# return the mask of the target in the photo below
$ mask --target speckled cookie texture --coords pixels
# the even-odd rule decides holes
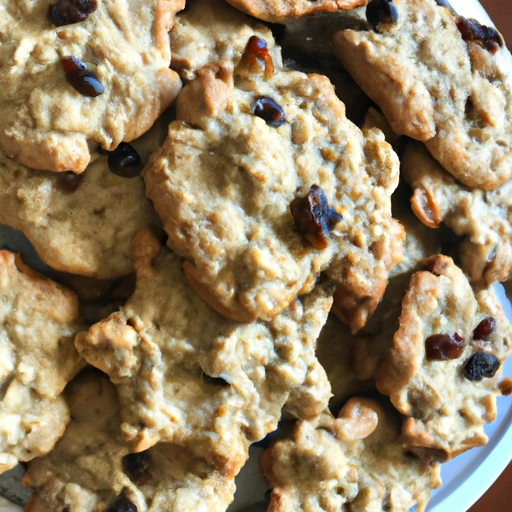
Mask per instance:
[[[431,156],[421,143],[410,143],[405,149],[401,167],[404,178],[413,188],[411,203],[418,218],[426,225],[436,229],[442,222],[462,238],[459,251],[463,270],[468,274],[473,282],[490,284],[509,280],[512,274],[512,181],[508,181],[500,187],[492,191],[488,191],[466,187],[444,170]]]
[[[22,231],[32,244],[43,261],[54,269],[74,274],[102,279],[113,279],[133,272],[134,268],[130,253],[131,240],[136,231],[142,227],[161,224],[150,202],[146,197],[142,176],[128,178],[117,175],[110,171],[108,161],[117,154],[99,156],[82,174],[66,173],[53,173],[31,169],[20,164],[0,153],[0,222]],[[143,136],[133,143],[141,160],[140,169],[150,154],[163,141],[166,125],[159,122]]]
[[[488,38],[480,37],[482,30],[472,22],[451,13],[449,9],[438,5],[434,0],[395,0],[391,3],[397,14],[396,24],[379,24],[376,30],[344,31],[335,35],[334,48],[341,61],[365,91],[381,108],[396,132],[425,142],[431,153],[449,172],[466,185],[490,190],[498,187],[511,177],[512,169],[511,123],[512,119],[512,100],[511,85],[512,59],[498,32]]]
[[[168,137],[162,148],[153,155],[144,171],[147,192],[164,223],[170,247],[186,259],[185,272],[194,287],[217,310],[230,317],[243,321],[273,318],[297,296],[311,290],[319,273],[325,270],[339,288],[336,312],[356,330],[362,326],[382,295],[390,268],[402,257],[402,228],[391,216],[390,196],[398,181],[398,158],[379,130],[361,131],[346,118],[344,106],[325,77],[292,71],[269,71],[269,67],[252,66],[250,59],[242,60],[232,74],[229,67],[208,66],[199,72],[198,78],[184,88],[177,101],[177,120],[170,125]]]
[[[496,412],[495,397],[497,393],[496,366],[492,370],[484,359],[491,353],[495,363],[501,363],[512,351],[512,333],[510,325],[493,290],[485,289],[474,292],[464,274],[449,257],[438,255],[423,261],[423,269],[414,274],[402,303],[402,312],[399,319],[399,327],[393,338],[393,344],[376,376],[378,390],[389,396],[395,407],[406,417],[403,429],[405,443],[418,452],[442,460],[448,459],[474,446],[484,445],[487,439],[483,429],[484,423],[494,420]]]
[[[128,446],[123,442],[120,431],[121,418],[119,412],[120,407],[115,389],[106,376],[98,373],[80,374],[66,389],[65,395],[70,408],[72,419],[63,437],[50,454],[31,463],[23,480],[24,485],[35,488],[35,495],[24,508],[28,512],[42,512],[61,510],[85,512],[103,512],[107,510],[149,512],[223,512],[232,500],[235,489],[233,478],[226,477],[212,468],[202,459],[175,445],[163,443],[143,452],[135,454],[129,452]]]
[[[281,67],[281,58],[279,47],[275,45],[270,29],[266,26],[227,4],[225,1],[213,0],[193,0],[186,10],[177,14],[174,25],[170,33],[172,53],[171,68],[177,71],[184,81],[189,81],[196,77],[196,72],[207,65],[233,65],[239,62],[250,38],[255,36],[267,42],[267,48],[273,60],[274,66]]]
[[[20,461],[26,461],[49,452],[63,432],[69,420],[69,412],[61,394],[66,384],[84,364],[73,345],[73,337],[77,331],[83,328],[78,309],[78,301],[72,292],[37,274],[25,266],[16,254],[6,251],[0,251],[0,391],[0,473],[15,466]]]
[[[300,17],[317,12],[335,12],[341,9],[347,10],[366,5],[367,0],[318,0],[314,1],[308,0],[228,0],[232,5],[259,19],[272,22],[282,22],[292,18]]]
[[[137,275],[136,292],[121,309],[76,338],[74,343],[87,361],[107,373],[118,388],[122,409],[124,438],[138,451],[148,448],[160,441],[167,441],[187,448],[227,475],[235,475],[247,458],[248,445],[275,429],[283,407],[293,389],[303,384],[315,362],[315,341],[332,304],[332,290],[330,284],[319,285],[309,294],[293,302],[288,309],[270,322],[261,321],[245,324],[227,319],[210,308],[192,289],[182,271],[182,259],[161,246],[149,232],[143,231],[134,240],[134,253]],[[315,371],[321,390],[327,385],[325,372]],[[318,415],[327,404],[319,404]]]
[[[29,167],[46,170],[82,172],[87,166],[97,145],[109,150],[116,148],[120,142],[133,140],[146,131],[175,97],[180,87],[180,81],[176,73],[169,69],[170,57],[170,44],[168,34],[176,11],[183,8],[184,0],[105,0],[97,2],[97,8],[83,21],[56,27],[49,16],[49,1],[43,0],[14,2],[1,0],[0,31],[3,35],[0,50],[0,84],[2,92],[0,103],[0,147],[8,156]],[[95,97],[85,96],[68,83],[62,63],[63,59],[71,56],[77,58],[85,65],[92,65],[92,71],[103,88],[103,93]]]
[[[260,460],[263,472],[271,488],[269,512],[316,512],[320,510],[328,512],[352,512],[383,511],[406,512],[414,506],[418,512],[424,511],[432,488],[439,486],[439,464],[423,462],[407,453],[400,440],[400,417],[371,399],[353,398],[346,403],[337,418],[325,413],[315,421],[298,421],[292,435],[276,442],[263,454]]]

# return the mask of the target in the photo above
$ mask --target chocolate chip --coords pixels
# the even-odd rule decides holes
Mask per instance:
[[[253,107],[253,114],[263,119],[270,126],[274,128],[278,128],[286,122],[285,113],[281,106],[269,97],[260,97],[255,103]]]
[[[123,490],[119,496],[115,500],[106,510],[105,512],[138,512],[137,507],[129,499],[125,490]]]
[[[74,56],[66,56],[61,61],[65,74],[67,80],[70,85],[82,95],[90,97],[96,97],[103,93],[104,91],[103,87],[93,72],[88,69],[87,65]]]
[[[486,340],[496,329],[496,323],[495,319],[491,316],[490,316],[483,319],[476,327],[473,332],[473,338],[476,340]]]
[[[486,26],[481,24],[475,19],[469,19],[462,16],[459,16],[456,21],[457,27],[464,41],[472,41],[488,51],[492,54],[496,53],[500,47],[504,44],[502,36],[500,34],[495,28]]]
[[[399,16],[398,11],[391,0],[373,0],[367,5],[366,12],[366,18],[372,29],[376,32],[382,33],[390,29],[392,25],[396,24]]]
[[[337,223],[342,220],[342,216],[333,208],[328,203],[327,198],[322,188],[316,185],[312,185],[306,197],[300,198],[295,198],[290,205],[291,212],[297,229],[303,238],[305,240],[317,249],[324,249],[328,246],[331,232]]]
[[[56,181],[57,188],[64,193],[69,194],[76,192],[80,185],[83,179],[83,174],[76,174],[71,171],[67,171],[58,174]]]
[[[49,16],[52,22],[57,26],[62,26],[82,22],[86,20],[90,14],[96,10],[98,6],[97,0],[61,0],[53,5],[49,5]]]
[[[464,364],[463,369],[463,373],[466,378],[471,381],[480,381],[484,378],[490,378],[495,375],[500,366],[500,362],[497,357],[490,353],[486,352],[477,352],[468,358]]]
[[[144,483],[151,479],[151,474],[149,470],[151,462],[151,457],[148,450],[146,450],[141,452],[128,454],[122,458],[122,464],[123,470],[130,478],[132,480],[138,483]]]
[[[426,347],[426,355],[428,360],[449,360],[456,359],[461,356],[466,345],[466,340],[456,333],[452,334],[436,334],[427,338],[425,343]]]
[[[139,176],[143,168],[143,162],[134,147],[127,143],[121,142],[115,150],[108,155],[108,165],[111,172],[121,177],[128,178]]]
[[[266,42],[257,36],[251,36],[247,44],[241,59],[239,66],[245,67],[251,71],[256,72],[256,70],[263,70],[265,79],[267,80],[273,76],[274,70],[273,60],[268,50]]]

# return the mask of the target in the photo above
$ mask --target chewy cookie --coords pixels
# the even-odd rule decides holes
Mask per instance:
[[[499,187],[512,176],[512,95],[510,83],[512,68],[512,59],[497,31],[452,13],[448,8],[438,5],[435,0],[374,0],[368,6],[366,13],[369,24],[368,30],[346,30],[334,35],[334,48],[340,60],[367,94],[380,106],[396,133],[405,135],[424,142],[432,154],[449,172],[466,185],[490,190]]]
[[[353,512],[381,511],[406,512],[415,505],[418,512],[424,511],[429,498],[430,490],[440,485],[438,462],[429,464],[406,452],[401,443],[400,434],[400,417],[371,399],[353,398],[346,403],[337,419],[325,413],[315,421],[298,421],[290,437],[279,440],[263,453],[260,460],[263,473],[272,490],[268,512],[315,512],[320,511],[333,512],[349,510]]]
[[[232,500],[235,489],[234,481],[212,468],[203,460],[174,445],[163,443],[140,453],[130,453],[120,434],[121,418],[119,414],[119,404],[115,388],[104,375],[89,372],[85,372],[72,381],[65,392],[72,418],[63,437],[51,453],[32,462],[23,479],[23,485],[36,488],[35,495],[24,508],[28,512],[42,512],[68,510],[83,512],[111,511],[166,512],[223,512]]]
[[[76,2],[72,4],[61,0],[49,8],[49,1],[16,2],[1,0],[0,32],[2,36],[2,58],[0,62],[0,73],[2,77],[2,96],[0,102],[0,149],[8,156],[29,167],[44,170],[82,172],[87,166],[96,147],[113,150],[123,141],[131,141],[146,131],[175,97],[180,87],[180,81],[176,73],[169,69],[170,47],[168,32],[172,25],[175,12],[183,8],[185,0],[112,0]]]
[[[20,461],[26,461],[49,452],[63,432],[69,420],[68,408],[60,395],[66,384],[84,364],[73,346],[73,337],[77,331],[83,328],[78,307],[78,301],[72,292],[41,276],[26,267],[17,255],[7,251],[0,251],[0,391],[0,473],[12,468]]]
[[[168,246],[187,259],[184,269],[192,285],[215,309],[232,318],[244,321],[273,318],[299,294],[307,293],[313,287],[317,273],[325,270],[338,287],[336,311],[355,331],[362,326],[381,298],[390,268],[401,259],[402,228],[391,216],[390,197],[398,182],[398,159],[379,130],[361,131],[345,117],[345,109],[327,78],[293,71],[273,71],[269,63],[259,66],[264,43],[251,40],[233,75],[227,67],[210,66],[202,69],[197,78],[184,88],[177,101],[177,121],[170,124],[168,138],[162,148],[153,155],[144,171],[148,195],[153,201],[169,236]]]
[[[227,319],[210,308],[195,292],[189,284],[182,270],[182,259],[161,246],[151,233],[143,231],[134,240],[134,257],[137,275],[136,292],[120,310],[76,337],[75,344],[87,361],[107,373],[117,387],[120,396],[123,434],[137,452],[146,449],[160,441],[171,442],[189,449],[225,474],[234,476],[247,458],[248,445],[275,429],[283,407],[293,389],[303,384],[310,369],[314,369],[316,339],[332,303],[330,284],[320,284],[309,294],[293,302],[288,309],[271,321],[246,324]],[[321,390],[327,386],[325,374],[317,369],[314,374],[320,381],[317,385]],[[327,405],[327,395],[325,403],[319,405],[316,415]],[[309,409],[304,416],[312,415]]]
[[[398,328],[393,338],[393,345],[376,375],[377,389],[389,397],[399,412],[407,417],[403,429],[405,442],[412,449],[441,460],[446,460],[474,446],[484,445],[487,440],[482,424],[493,420],[496,414],[495,397],[497,386],[495,375],[501,363],[512,352],[512,333],[510,325],[493,290],[489,289],[474,292],[465,276],[449,257],[438,255],[423,261],[423,270],[414,274],[404,298]]]
[[[300,17],[317,12],[334,12],[343,9],[347,10],[366,5],[367,0],[317,0],[313,1],[309,0],[227,0],[232,5],[259,19],[272,22],[282,22],[292,18]]]
[[[508,280],[512,274],[512,181],[508,181],[500,187],[492,191],[486,191],[466,187],[456,180],[435,161],[421,143],[409,143],[405,149],[401,167],[404,178],[413,188],[413,194],[411,200],[412,208],[420,220],[429,227],[436,228],[443,223],[453,230],[455,234],[463,238],[459,250],[462,267],[473,282],[490,284]]]

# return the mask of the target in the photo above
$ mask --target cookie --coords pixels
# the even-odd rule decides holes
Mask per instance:
[[[0,387],[2,391],[0,403],[0,473],[12,468],[20,461],[26,461],[49,452],[63,432],[69,420],[69,412],[61,394],[66,384],[84,364],[73,345],[73,335],[83,327],[80,317],[77,300],[73,293],[34,272],[23,264],[18,256],[8,251],[0,251]]]
[[[361,327],[382,296],[390,268],[401,259],[402,229],[391,216],[390,197],[398,182],[398,158],[378,130],[361,131],[346,118],[344,106],[325,77],[292,71],[283,71],[259,66],[259,43],[252,39],[233,75],[228,67],[206,67],[181,93],[177,102],[177,121],[170,124],[168,137],[162,148],[153,155],[143,173],[148,192],[169,236],[168,245],[187,260],[184,269],[192,285],[214,308],[229,317],[242,321],[273,318],[298,295],[310,291],[319,272],[325,271],[339,288],[336,311],[355,331]]]
[[[303,384],[316,359],[314,354],[316,339],[332,303],[332,290],[329,283],[320,284],[309,294],[293,302],[287,310],[270,322],[241,323],[227,319],[210,308],[195,292],[188,282],[182,270],[183,260],[165,248],[148,232],[142,232],[135,237],[133,249],[137,275],[136,292],[120,310],[76,337],[75,345],[88,362],[107,373],[116,385],[120,396],[123,434],[135,451],[145,450],[160,441],[171,442],[189,449],[225,474],[234,476],[245,461],[249,444],[260,439],[276,428],[282,408],[293,389]],[[322,381],[316,385],[322,390],[327,385],[324,373],[314,372]],[[326,407],[324,402],[317,413]]]
[[[43,261],[55,270],[102,279],[113,279],[133,272],[134,268],[130,253],[130,243],[135,232],[143,227],[160,223],[150,201],[146,198],[144,182],[140,174],[145,161],[163,140],[165,131],[163,123],[159,121],[149,132],[129,145],[125,143],[112,153],[100,156],[82,174],[66,173],[53,173],[31,169],[20,164],[0,153],[0,222],[22,231],[32,244]]]
[[[291,436],[277,441],[261,455],[260,462],[264,476],[272,489],[268,512],[294,512],[300,510],[305,512],[349,510],[353,512],[380,511],[406,512],[414,506],[418,512],[424,511],[429,498],[430,490],[440,485],[438,463],[427,463],[406,452],[400,441],[400,417],[387,408],[383,408],[372,399],[354,398],[346,402],[337,419],[326,413],[315,421],[298,421]]]
[[[48,1],[42,0],[21,3],[2,0],[0,27],[3,38],[0,71],[2,78],[2,97],[0,103],[0,149],[9,157],[28,167],[45,170],[83,172],[98,146],[111,151],[123,141],[131,141],[149,129],[155,120],[174,99],[180,87],[180,81],[176,73],[169,69],[170,47],[168,32],[172,25],[175,12],[183,8],[184,0],[147,0],[81,2],[82,10],[73,3],[71,7],[65,2],[57,2],[50,10]]]
[[[494,419],[496,414],[495,398],[497,383],[493,378],[502,362],[512,351],[512,330],[493,289],[485,289],[474,292],[464,274],[449,257],[438,255],[423,261],[423,269],[414,274],[404,298],[398,328],[393,338],[393,344],[376,375],[377,389],[388,396],[399,412],[407,417],[403,426],[404,441],[411,449],[443,461],[487,441],[483,426]]]
[[[130,453],[120,434],[121,418],[119,412],[120,407],[115,388],[103,374],[86,373],[81,375],[70,384],[65,393],[71,411],[72,419],[64,435],[51,453],[32,462],[23,479],[24,486],[35,487],[35,495],[24,508],[28,512],[41,512],[67,510],[90,512],[109,510],[165,512],[223,512],[232,500],[235,489],[234,481],[212,468],[200,458],[175,445],[163,443],[141,453]]]
[[[228,0],[229,3],[247,13],[259,19],[272,22],[282,22],[292,18],[302,17],[317,12],[335,12],[341,9],[347,10],[366,5],[367,0],[319,0],[312,2],[308,0],[297,0],[293,1],[287,0]]]
[[[500,187],[492,191],[485,191],[464,186],[443,169],[430,155],[421,143],[407,144],[402,161],[403,178],[413,187],[411,202],[414,211],[423,224],[436,229],[442,222],[457,235],[463,237],[459,250],[462,268],[474,283],[489,284],[509,280],[512,274],[512,181],[508,181]]]
[[[189,81],[195,78],[198,70],[207,65],[234,65],[239,62],[250,38],[254,36],[264,40],[267,44],[267,49],[272,58],[274,66],[282,67],[280,52],[269,28],[226,3],[215,0],[195,0],[189,3],[186,10],[177,14],[174,25],[170,33],[172,53],[171,68],[178,72],[183,81]]]
[[[367,9],[368,30],[346,30],[334,35],[334,48],[340,60],[363,89],[380,107],[396,132],[424,142],[432,154],[446,170],[466,185],[491,190],[505,183],[512,176],[512,149],[511,145],[512,97],[510,82],[512,59],[498,32],[461,16],[454,15],[448,8],[438,5],[435,0],[394,0],[393,2],[373,1]]]

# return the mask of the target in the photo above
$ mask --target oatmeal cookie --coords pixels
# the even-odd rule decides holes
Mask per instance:
[[[69,412],[61,394],[66,384],[84,364],[73,345],[73,335],[83,327],[79,314],[78,301],[72,292],[37,274],[23,264],[18,256],[8,251],[0,251],[0,454],[0,473],[15,466],[20,461],[26,461],[49,452],[63,432],[69,420]]]
[[[170,33],[172,53],[171,68],[177,71],[183,80],[189,81],[196,77],[197,71],[207,65],[217,64],[224,65],[233,65],[239,62],[249,39],[255,36],[265,41],[275,67],[282,67],[280,52],[268,27],[232,7],[224,1],[214,0],[192,0],[185,11],[177,14],[174,25]]]
[[[367,16],[370,26],[368,30],[346,30],[334,35],[334,48],[340,60],[370,97],[380,106],[396,132],[424,142],[432,154],[449,172],[466,185],[491,190],[505,183],[512,176],[512,100],[511,85],[512,59],[498,32],[454,13],[432,0],[395,0],[391,2],[374,1],[368,5]],[[381,10],[369,9],[371,5],[380,6]],[[379,14],[385,15],[381,21]]]
[[[256,18],[272,22],[282,22],[292,18],[300,17],[317,12],[335,12],[341,9],[347,10],[366,5],[367,0],[317,0],[312,2],[311,0],[227,0],[229,3]]]
[[[459,253],[463,270],[467,273],[473,282],[490,284],[508,280],[512,275],[512,180],[508,181],[500,187],[492,191],[485,191],[464,186],[443,169],[430,155],[421,143],[411,143],[406,146],[402,162],[403,177],[413,188],[411,202],[413,209],[420,220],[429,227],[437,228],[442,222],[463,239],[460,246]]]
[[[418,512],[424,511],[429,498],[430,490],[440,485],[439,463],[427,463],[406,452],[401,443],[400,434],[400,418],[396,413],[378,405],[373,399],[354,398],[346,402],[337,419],[326,413],[315,421],[298,421],[291,436],[277,441],[261,456],[260,462],[263,473],[272,490],[268,512],[316,512],[320,510],[328,512],[349,511],[354,512],[381,511],[406,512],[415,505]]]
[[[413,450],[441,460],[446,460],[474,446],[484,445],[487,439],[483,429],[484,423],[494,420],[496,412],[495,399],[497,384],[493,378],[502,362],[512,351],[512,329],[493,290],[485,289],[474,292],[464,274],[449,257],[438,255],[423,261],[423,270],[414,274],[402,303],[402,312],[399,319],[399,327],[393,338],[393,344],[376,375],[377,389],[390,397],[393,404],[406,417],[403,432],[406,444]]]
[[[77,377],[66,389],[65,395],[70,408],[72,419],[64,435],[51,453],[32,462],[23,479],[24,485],[37,488],[35,494],[24,509],[28,512],[42,512],[62,510],[74,510],[82,512],[102,512],[106,510],[136,510],[140,512],[223,512],[233,499],[235,487],[233,478],[228,478],[212,468],[202,459],[175,445],[164,442],[142,453],[130,453],[120,434],[120,408],[115,388],[104,375],[86,372]]]
[[[293,389],[304,383],[310,368],[314,368],[316,339],[332,303],[332,289],[329,283],[319,284],[311,293],[292,303],[289,308],[270,322],[258,321],[247,325],[227,319],[210,308],[195,292],[189,284],[182,270],[182,259],[161,246],[151,233],[144,231],[136,236],[133,249],[137,275],[136,292],[120,310],[76,337],[75,344],[87,361],[107,373],[118,388],[122,410],[124,436],[137,452],[146,449],[161,441],[170,442],[188,448],[227,475],[235,475],[246,459],[249,444],[260,439],[276,428],[282,408]],[[321,381],[316,384],[321,389],[327,385],[325,373],[316,370],[315,374]]]
[[[96,6],[81,22],[77,8],[57,6],[49,13],[49,2],[45,0],[16,2],[1,0],[0,32],[2,36],[0,70],[2,94],[0,102],[0,149],[11,158],[26,166],[42,170],[82,172],[87,166],[96,147],[113,150],[123,141],[131,141],[146,131],[175,97],[180,87],[179,76],[170,69],[170,44],[168,32],[172,25],[175,12],[183,8],[185,0],[104,0],[100,2],[80,2]]]
[[[214,308],[229,317],[242,321],[273,318],[297,296],[311,290],[319,273],[325,270],[338,287],[336,312],[357,331],[381,299],[390,268],[401,259],[402,228],[391,216],[390,197],[398,182],[398,158],[379,130],[361,131],[345,117],[344,106],[325,77],[293,71],[276,71],[252,66],[253,47],[251,41],[233,75],[227,67],[206,67],[201,70],[197,78],[184,88],[177,101],[177,121],[170,124],[168,138],[162,148],[153,155],[144,171],[148,195],[153,201],[169,236],[168,245],[187,260],[184,269],[192,285]]]
[[[153,151],[163,142],[166,125],[159,121],[143,136],[129,145],[124,143],[114,152],[99,157],[81,174],[38,171],[26,167],[0,153],[0,222],[23,232],[30,241],[43,261],[56,270],[99,279],[113,279],[134,271],[130,251],[130,243],[135,232],[143,227],[160,223],[151,203],[145,196],[145,187],[142,177],[133,175],[142,170],[143,165]]]

